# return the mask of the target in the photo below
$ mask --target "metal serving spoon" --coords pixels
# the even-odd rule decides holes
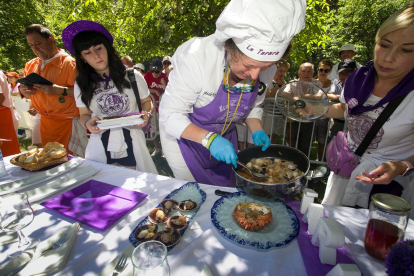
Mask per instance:
[[[263,174],[257,173],[254,172],[250,169],[244,164],[241,161],[237,160],[237,164],[241,166],[247,170],[249,171],[249,173],[255,177],[259,178],[263,178],[265,179],[269,178],[269,177]]]

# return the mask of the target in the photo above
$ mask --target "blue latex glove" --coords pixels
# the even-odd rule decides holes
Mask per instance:
[[[233,164],[237,169],[237,159],[238,159],[237,155],[234,150],[233,144],[228,140],[219,135],[214,139],[209,148],[210,151],[212,156],[217,159],[217,160],[226,162],[228,164]]]
[[[254,145],[265,145],[262,147],[262,151],[264,151],[269,147],[271,143],[269,138],[265,132],[266,131],[261,130],[257,130],[252,136],[252,137],[254,141]]]

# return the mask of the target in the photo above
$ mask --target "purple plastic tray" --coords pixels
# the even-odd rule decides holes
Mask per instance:
[[[44,202],[41,204],[44,206],[55,211],[101,230],[105,230],[145,199],[148,195],[108,184],[95,180],[91,180],[73,189]]]

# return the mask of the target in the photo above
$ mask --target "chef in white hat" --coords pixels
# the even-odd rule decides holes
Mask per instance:
[[[275,62],[282,58],[292,38],[305,27],[306,0],[231,0],[216,22],[216,33],[207,37],[190,39],[178,48],[171,60],[175,67],[169,77],[169,82],[160,105],[160,135],[164,154],[176,178],[200,183],[231,187],[236,185],[232,166],[237,166],[237,137],[235,123],[243,120],[252,132],[255,145],[264,145],[261,150],[265,150],[270,146],[270,141],[261,124],[262,110],[260,106],[265,96],[266,88],[270,85],[276,69]]]

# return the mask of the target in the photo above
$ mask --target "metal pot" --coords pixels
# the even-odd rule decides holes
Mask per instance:
[[[298,169],[304,173],[304,176],[285,183],[267,183],[257,182],[245,178],[238,173],[239,168],[236,169],[233,167],[236,177],[236,182],[239,188],[240,188],[247,193],[255,196],[269,198],[282,198],[289,197],[303,190],[307,185],[308,179],[312,179],[312,177],[308,175],[310,167],[310,162],[307,156],[299,150],[283,145],[271,145],[266,151],[262,151],[262,146],[257,146],[246,148],[238,153],[238,159],[242,162],[246,164],[253,158],[279,158],[284,160],[291,161],[296,164]],[[310,173],[313,174],[314,170]]]

